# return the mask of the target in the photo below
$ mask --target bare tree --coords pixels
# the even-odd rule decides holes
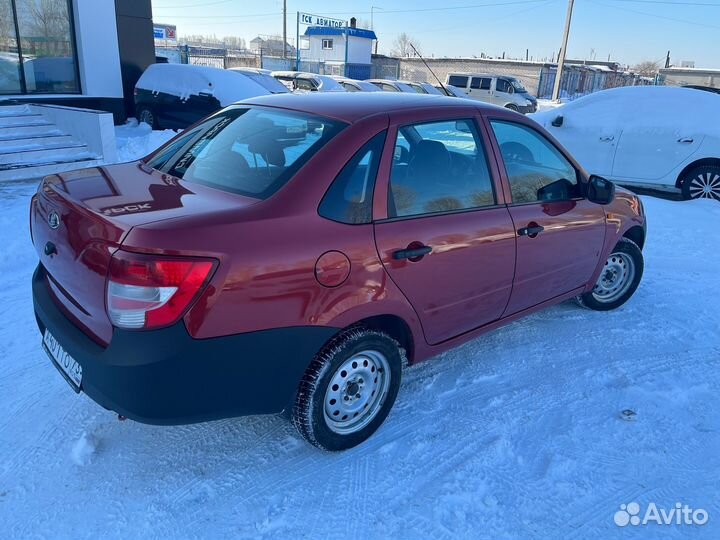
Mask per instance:
[[[636,73],[646,77],[654,77],[658,72],[660,66],[658,62],[647,60],[645,60],[634,66],[631,70]]]
[[[407,33],[400,33],[393,43],[393,47],[390,53],[394,56],[405,57],[415,56],[411,43],[420,53],[421,50],[419,42]]]

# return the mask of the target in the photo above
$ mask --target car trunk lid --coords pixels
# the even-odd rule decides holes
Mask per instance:
[[[31,206],[31,231],[34,244],[45,272],[47,284],[56,301],[69,317],[93,339],[103,345],[109,343],[112,336],[113,328],[105,309],[106,277],[112,255],[121,245],[128,232],[134,227],[149,223],[191,215],[252,205],[259,201],[229,194],[203,186],[188,183],[150,168],[143,163],[130,163],[105,167],[93,168],[50,176],[44,179]],[[146,246],[156,251],[162,251],[162,246]]]

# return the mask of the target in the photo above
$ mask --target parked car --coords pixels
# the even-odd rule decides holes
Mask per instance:
[[[720,88],[700,85],[685,85],[684,88],[687,88],[700,90],[710,92],[717,94],[720,94]]]
[[[449,84],[444,84],[442,85],[434,85],[438,90],[445,95],[453,97],[467,98],[469,97],[466,91],[463,89],[453,86]]]
[[[685,198],[706,198],[720,200],[720,123],[710,120],[720,115],[720,96],[700,90],[674,87],[647,86],[617,88],[594,93],[566,104],[558,108],[533,115],[533,119],[540,123],[569,148],[588,171],[608,177],[624,185],[667,190],[679,193]]]
[[[265,88],[270,94],[288,93],[289,91],[285,85],[272,76],[271,72],[268,70],[258,68],[240,67],[235,68],[229,68],[229,71],[237,73],[250,79]]]
[[[445,93],[439,90],[431,84],[426,82],[406,81],[401,81],[409,86],[418,93],[423,94],[442,95],[446,95]]]
[[[124,417],[152,424],[180,424],[243,415],[288,412],[299,433],[310,443],[329,450],[343,450],[364,441],[382,424],[396,399],[404,364],[415,364],[544,307],[576,297],[588,308],[603,311],[625,304],[637,288],[643,272],[644,215],[641,200],[600,177],[590,177],[560,145],[535,122],[509,111],[466,100],[414,95],[323,94],[258,97],[224,109],[182,133],[144,160],[45,177],[31,201],[30,230],[40,260],[32,281],[36,317],[49,357],[72,387]]]
[[[368,79],[367,81],[373,84],[379,88],[384,91],[393,92],[417,93],[415,89],[414,89],[405,83],[396,80],[382,79]]]
[[[366,92],[381,91],[378,87],[368,81],[352,79],[341,76],[332,76],[346,91],[351,92],[355,92],[362,91]]]
[[[330,76],[311,73],[292,71],[273,71],[271,75],[282,83],[290,90],[294,92],[342,92],[346,90],[335,80]]]
[[[154,129],[168,128],[183,129],[206,116],[219,110],[235,102],[251,97],[270,94],[269,90],[255,80],[238,72],[211,67],[182,64],[153,64],[148,67],[137,82],[134,92],[136,115],[139,121],[147,123]]]
[[[513,77],[474,73],[448,73],[445,83],[465,90],[470,98],[504,107],[524,114],[536,112],[537,108],[537,99],[527,91],[519,80]]]

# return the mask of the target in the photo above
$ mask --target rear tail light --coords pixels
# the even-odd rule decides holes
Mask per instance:
[[[180,258],[144,255],[121,251],[117,251],[111,259],[107,285],[106,304],[109,318],[116,327],[131,329],[152,329],[172,325],[180,319],[206,286],[217,264],[213,259]]]

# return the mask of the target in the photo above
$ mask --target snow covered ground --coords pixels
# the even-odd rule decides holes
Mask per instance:
[[[720,204],[705,200],[679,203],[644,197],[649,224],[645,277],[633,300],[617,311],[597,314],[566,303],[524,319],[407,371],[395,408],[377,434],[365,444],[342,454],[323,453],[304,444],[288,422],[278,417],[241,418],[190,426],[156,427],[120,421],[87,398],[72,391],[41,350],[29,292],[30,276],[37,261],[27,231],[28,200],[37,183],[0,184],[0,273],[4,278],[0,316],[0,481],[0,538],[384,538],[407,539],[430,538],[720,538],[720,271]],[[613,518],[621,505],[633,502],[671,510],[677,502],[708,511],[706,525],[615,525]],[[143,155],[172,133],[151,133],[143,126],[120,128],[121,160]],[[637,413],[623,420],[624,409]]]

